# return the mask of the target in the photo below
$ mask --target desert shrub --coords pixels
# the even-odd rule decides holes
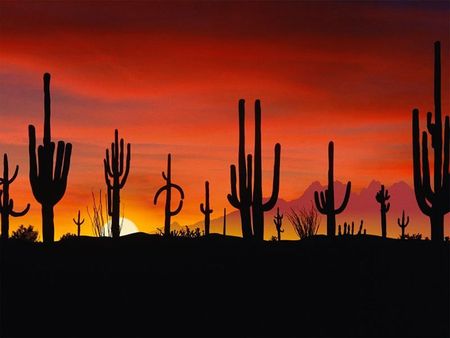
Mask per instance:
[[[34,228],[31,224],[27,227],[23,226],[25,225],[20,225],[20,227],[16,230],[12,232],[11,238],[28,242],[37,242],[39,234],[38,231],[34,230]]]
[[[422,238],[422,234],[418,233],[416,234],[405,234],[405,239],[408,240],[421,240]]]
[[[204,231],[201,231],[199,227],[194,228],[196,229],[191,229],[187,226],[184,227],[178,230],[175,229],[170,232],[171,237],[176,237],[193,238],[197,238],[203,235],[204,235]],[[157,228],[157,233],[162,236],[164,236],[164,232],[161,228]]]
[[[297,235],[302,239],[316,235],[320,225],[320,217],[315,207],[312,204],[310,209],[305,208],[305,207],[296,211],[291,207],[291,212],[287,214],[288,220],[292,225]]]
[[[78,236],[75,234],[69,233],[65,233],[67,234],[63,234],[60,238],[60,241],[66,240],[71,238],[75,238]]]

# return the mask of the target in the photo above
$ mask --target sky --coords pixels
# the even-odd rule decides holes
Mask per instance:
[[[281,143],[281,170],[280,197],[286,200],[297,199],[313,181],[326,182],[328,141],[335,141],[335,178],[341,181],[351,180],[354,191],[360,191],[375,179],[387,185],[400,181],[412,184],[411,112],[414,107],[421,109],[421,126],[425,124],[425,112],[433,109],[433,42],[440,39],[442,45],[443,113],[448,114],[449,102],[450,6],[448,2],[345,1],[235,2],[136,2],[114,1],[53,2],[0,2],[0,114],[4,128],[0,134],[0,152],[9,154],[10,166],[20,164],[19,177],[10,189],[18,210],[29,201],[32,209],[25,217],[11,219],[12,230],[23,224],[33,224],[40,230],[40,205],[33,199],[28,179],[28,124],[36,125],[38,141],[43,136],[43,101],[42,78],[44,72],[51,72],[52,118],[52,138],[73,143],[72,162],[65,196],[55,208],[55,238],[77,229],[72,221],[79,209],[86,221],[81,234],[92,235],[86,208],[92,206],[92,194],[105,189],[102,161],[118,127],[120,136],[132,145],[130,177],[120,194],[125,215],[142,231],[153,232],[164,224],[164,203],[153,206],[154,194],[164,183],[160,172],[166,169],[167,154],[172,153],[172,180],[183,187],[186,196],[183,210],[172,220],[182,224],[191,224],[203,219],[198,207],[204,198],[204,180],[210,180],[212,217],[219,217],[224,207],[232,211],[225,197],[230,190],[229,166],[237,161],[238,129],[238,99],[246,99],[247,149],[253,151],[253,100],[261,98],[263,147],[263,195],[271,194],[275,142]],[[179,203],[175,192],[173,208]]]

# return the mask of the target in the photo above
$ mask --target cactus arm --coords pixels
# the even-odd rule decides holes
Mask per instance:
[[[449,147],[450,139],[450,121],[449,116],[445,116],[444,139],[444,149],[443,172],[442,193],[447,196],[446,200],[447,202],[446,208],[444,212],[446,213],[450,211],[450,198],[447,197],[450,193],[450,180],[449,163],[450,151]]]
[[[337,209],[335,213],[338,214],[342,213],[343,211],[346,207],[349,201],[351,190],[351,184],[350,180],[347,184],[346,189],[345,196],[341,206]]]
[[[9,184],[13,183],[13,182],[17,177],[19,168],[18,165],[16,165],[15,170],[13,175],[8,181]],[[5,176],[5,180],[7,179]]]
[[[268,211],[272,209],[275,205],[277,201],[279,192],[279,188],[280,168],[280,158],[281,146],[278,142],[275,146],[274,150],[275,156],[273,181],[272,194],[269,200],[265,203],[263,203],[262,208],[264,211]]]
[[[160,188],[156,193],[154,197],[154,201],[153,202],[155,206],[157,203],[158,196],[165,190],[167,189],[167,186],[164,186]]]
[[[76,222],[75,218],[73,218],[73,222],[76,224],[77,224],[77,220]]]
[[[252,164],[252,156],[253,155],[249,154],[247,156],[247,187],[248,201],[252,201],[252,175],[253,171]]]
[[[229,202],[234,208],[239,209],[240,205],[240,203],[237,196],[237,192],[236,183],[237,185],[236,169],[235,165],[231,165],[230,168],[230,174],[231,194],[226,195]]]
[[[57,145],[56,163],[55,166],[54,179],[55,181],[60,179],[61,178],[62,164],[63,164],[64,152],[65,145],[63,141],[59,141]]]
[[[184,192],[183,190],[179,185],[171,183],[171,187],[179,191],[180,195],[181,195],[181,199],[184,199]]]
[[[400,217],[399,219],[398,217],[397,222],[400,228],[401,226],[402,228],[402,225],[400,221]]]
[[[30,169],[29,174],[32,185],[35,185],[32,183],[37,181],[36,180],[38,174],[37,169],[36,148],[36,141],[35,128],[33,125],[29,125],[28,129],[29,135],[29,149]]]
[[[170,215],[173,216],[177,215],[181,210],[183,205],[183,199],[180,199],[179,204],[176,210],[174,211],[170,211]]]
[[[314,194],[314,198],[316,206],[316,207],[320,213],[325,214],[326,212],[325,208],[322,206],[319,200],[319,195],[317,191],[315,191]]]
[[[104,173],[105,181],[107,185],[108,189],[112,189],[112,185],[110,181],[108,176],[109,174],[109,164],[106,159],[103,160],[104,164]],[[111,174],[110,176],[112,176]]]
[[[106,149],[106,153],[104,161],[105,171],[105,175],[108,175],[112,177],[113,175],[112,171],[111,171],[109,155],[109,151],[110,150]]]
[[[23,211],[17,212],[13,210],[13,201],[11,198],[11,204],[10,202],[11,208],[9,214],[14,217],[19,217],[23,216],[28,212],[30,208],[30,204],[27,204]]]
[[[123,138],[121,138],[120,143],[119,159],[120,161],[118,171],[119,176],[121,176],[123,174],[124,168],[124,142]]]
[[[131,155],[131,145],[129,144],[127,144],[127,155],[125,168],[125,172],[119,186],[121,188],[123,188],[125,184],[129,174],[130,165]],[[122,150],[121,155],[123,158],[123,152]],[[123,162],[123,159],[122,160]]]
[[[200,211],[204,214],[206,214],[205,207],[204,209],[204,205],[202,202],[200,205]]]
[[[405,228],[409,223],[409,216],[407,216],[407,221],[406,219]]]
[[[167,181],[168,180],[166,175],[164,171],[162,171],[162,175],[163,179]]]
[[[320,192],[320,198],[323,208],[323,209],[327,209],[328,208],[327,205],[327,197],[326,199],[327,194],[327,190],[324,191],[326,192]]]
[[[422,137],[422,165],[423,169],[422,182],[423,191],[425,196],[425,200],[432,201],[433,197],[433,192],[431,188],[430,178],[430,174],[428,156],[428,140],[426,132],[423,132]]]
[[[419,116],[419,109],[413,109],[412,130],[413,156],[413,168],[414,184],[414,188],[416,200],[420,209],[424,214],[429,216],[431,213],[431,207],[426,203],[425,198],[425,194],[422,182],[421,162],[420,155],[420,139]]]
[[[388,203],[386,207],[386,211],[387,213],[390,209],[390,203]]]

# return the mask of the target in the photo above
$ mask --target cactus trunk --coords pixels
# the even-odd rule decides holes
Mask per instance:
[[[166,192],[165,211],[164,236],[167,237],[171,235],[170,229],[171,223],[171,217],[176,215],[182,210],[184,196],[184,192],[180,186],[176,184],[172,183],[171,170],[171,155],[169,152],[167,162],[167,174],[164,172],[162,172],[162,177],[167,183],[159,189],[156,193],[154,197],[154,204],[156,206],[159,195],[164,191]],[[178,190],[180,194],[180,201],[178,207],[173,211],[171,211],[171,195],[172,197],[171,190],[173,189]]]
[[[210,231],[210,216],[213,211],[210,207],[209,194],[209,183],[207,180],[205,183],[205,204],[201,203],[200,206],[200,210],[204,215],[204,221],[205,235],[209,235]]]
[[[29,125],[29,149],[30,169],[29,176],[33,194],[35,198],[42,206],[42,230],[44,242],[54,242],[54,221],[53,208],[63,197],[67,186],[67,182],[70,165],[72,146],[70,143],[65,144],[63,141],[59,141],[57,145],[55,165],[53,162],[55,153],[55,143],[51,141],[51,127],[50,123],[51,119],[50,94],[50,74],[46,73],[44,76],[44,122],[43,145],[40,145],[37,150],[37,159],[36,156],[36,134],[34,125]]]
[[[47,242],[53,242],[54,240],[54,213],[53,206],[51,205],[43,205],[41,210],[42,214],[43,226],[43,239],[44,243]]]
[[[118,131],[116,128],[115,133],[114,141],[111,145],[111,160],[110,158],[108,149],[106,149],[106,156],[104,160],[104,171],[105,181],[107,185],[107,204],[108,214],[111,218],[111,233],[113,238],[118,238],[120,235],[120,191],[125,185],[129,173],[131,157],[131,145],[127,143],[127,152],[126,161],[124,165],[124,140],[121,138],[119,143]]]
[[[334,182],[334,143],[329,141],[328,152],[328,161],[329,165],[328,170],[328,188],[324,192],[320,192],[320,201],[319,198],[319,194],[316,190],[314,193],[314,198],[316,206],[319,212],[327,216],[327,235],[330,237],[334,237],[336,234],[336,215],[341,213],[346,207],[348,203],[350,195],[351,189],[351,182],[347,183],[344,199],[341,205],[338,209],[335,209]]]
[[[224,208],[223,219],[223,235],[226,236],[226,208]]]
[[[434,93],[435,119],[433,124],[432,119],[432,112],[427,113],[427,128],[431,138],[431,145],[434,151],[434,189],[431,188],[430,172],[428,154],[428,133],[424,131],[421,139],[419,123],[419,109],[413,109],[412,130],[413,156],[414,188],[417,203],[422,212],[430,218],[431,230],[431,239],[434,241],[442,241],[444,237],[443,224],[444,226],[444,215],[450,211],[450,175],[449,170],[450,144],[450,127],[449,116],[445,116],[444,134],[442,130],[441,97],[441,71],[440,48],[440,42],[436,41],[434,48],[435,55],[434,66]],[[422,158],[421,155],[421,149],[420,140],[422,140]]]

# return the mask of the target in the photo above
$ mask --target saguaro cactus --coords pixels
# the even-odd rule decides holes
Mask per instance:
[[[238,198],[236,168],[235,164],[230,166],[230,173],[231,193],[227,197],[230,204],[240,212],[242,232],[244,238],[251,238],[253,235],[251,224],[251,218],[250,209],[252,202],[252,155],[248,154],[246,158],[245,149],[245,101],[241,99],[238,106],[239,114],[239,141],[238,160],[239,182],[239,196]]]
[[[431,230],[431,239],[434,241],[443,241],[444,237],[444,215],[450,211],[450,183],[449,160],[450,146],[449,148],[450,136],[449,131],[450,127],[449,116],[445,116],[444,134],[442,130],[441,97],[441,72],[440,49],[440,43],[438,40],[434,45],[435,58],[434,61],[434,94],[435,120],[432,124],[432,113],[428,111],[427,118],[427,129],[431,136],[431,145],[434,151],[434,189],[431,188],[430,172],[428,154],[428,136],[425,130],[422,134],[422,158],[421,160],[420,139],[419,114],[419,109],[413,109],[412,130],[413,156],[414,189],[417,202],[421,211],[430,218]]]
[[[73,222],[74,222],[76,226],[77,224],[77,233],[78,237],[80,236],[81,228],[81,226],[84,222],[84,217],[82,221],[80,218],[80,210],[78,210],[78,214],[77,219],[73,218]]]
[[[170,236],[170,222],[171,216],[177,215],[181,210],[183,205],[184,193],[182,189],[179,185],[172,183],[171,176],[171,155],[169,152],[168,156],[167,169],[167,175],[163,170],[162,175],[163,178],[167,183],[159,189],[156,193],[154,197],[154,205],[158,204],[157,203],[158,197],[163,191],[166,191],[165,214],[164,236]],[[173,211],[171,211],[171,195],[172,197],[171,190],[172,188],[178,190],[180,194],[180,201],[178,207]]]
[[[125,165],[124,164],[124,140],[120,138],[120,150],[119,147],[118,131],[116,128],[114,143],[111,143],[111,160],[109,156],[109,150],[106,148],[106,156],[104,160],[104,171],[105,181],[107,185],[107,199],[108,213],[111,218],[111,232],[113,238],[118,238],[120,235],[120,190],[124,187],[129,173],[131,156],[131,145],[127,143],[127,153]]]
[[[409,223],[409,217],[408,215],[405,222],[405,212],[403,209],[402,213],[402,217],[401,222],[399,217],[398,219],[398,224],[401,229],[401,239],[404,240],[405,238],[405,229]]]
[[[277,207],[277,213],[274,217],[274,220],[273,220],[276,227],[278,240],[279,242],[281,239],[281,233],[284,232],[284,229],[282,229],[282,224],[283,214],[280,215],[279,211],[279,207]]]
[[[377,193],[375,197],[377,202],[380,203],[381,220],[382,234],[382,238],[386,238],[387,233],[386,214],[389,211],[390,207],[390,203],[386,203],[390,198],[387,188],[386,191],[384,185],[381,185],[381,189]]]
[[[262,159],[261,152],[262,154],[261,145],[261,109],[260,100],[256,100],[255,105],[255,139],[254,162],[254,177],[253,200],[252,207],[253,227],[254,237],[259,240],[264,240],[264,212],[270,211],[275,205],[278,199],[280,171],[280,158],[281,146],[278,142],[274,148],[274,154],[275,156],[274,165],[273,184],[271,196],[267,202],[263,204],[262,197],[263,199],[262,188]]]
[[[336,215],[342,213],[345,209],[348,203],[350,195],[351,189],[351,181],[347,182],[346,190],[343,202],[339,208],[335,209],[334,184],[334,143],[330,140],[328,148],[328,161],[329,165],[328,170],[328,188],[324,192],[320,192],[320,201],[319,198],[319,194],[316,190],[314,193],[314,197],[316,206],[319,212],[327,216],[327,236],[334,237],[336,233]]]
[[[0,202],[1,224],[1,237],[6,240],[9,236],[9,216],[18,217],[23,216],[29,211],[30,205],[28,203],[23,211],[18,212],[13,210],[14,208],[14,201],[9,196],[9,187],[11,183],[15,180],[18,174],[19,168],[17,164],[15,170],[11,178],[9,176],[9,171],[8,158],[7,154],[4,154],[3,164],[4,166],[3,177],[0,177],[0,185],[2,185],[2,189],[0,191]]]
[[[210,216],[213,211],[210,207],[209,198],[209,183],[207,180],[205,183],[205,204],[201,203],[200,206],[200,211],[204,214],[205,222],[204,220],[205,226],[205,235],[209,235],[210,231]]]
[[[246,163],[245,148],[245,102],[242,98],[239,102],[239,149],[238,158],[239,180],[239,198],[237,191],[237,178],[235,165],[231,165],[230,169],[231,185],[231,194],[228,195],[228,199],[231,205],[240,210],[243,238],[249,238],[253,237],[259,240],[264,240],[264,213],[272,209],[275,205],[278,198],[279,188],[280,162],[280,157],[281,147],[278,142],[275,146],[275,155],[273,185],[272,193],[270,199],[264,204],[262,200],[262,177],[261,122],[261,109],[260,100],[255,100],[255,130],[254,175],[253,190],[252,189],[252,155],[248,154]],[[250,207],[252,207],[253,229],[251,222]]]
[[[43,145],[38,146],[37,159],[36,156],[36,138],[35,127],[29,124],[29,150],[30,168],[29,175],[32,191],[35,198],[42,206],[42,230],[44,242],[54,242],[54,206],[60,201],[64,194],[66,189],[71,157],[72,147],[71,143],[66,143],[60,140],[57,146],[55,168],[54,170],[54,161],[55,143],[51,141],[50,112],[51,114],[50,99],[50,74],[44,73],[44,128]]]

